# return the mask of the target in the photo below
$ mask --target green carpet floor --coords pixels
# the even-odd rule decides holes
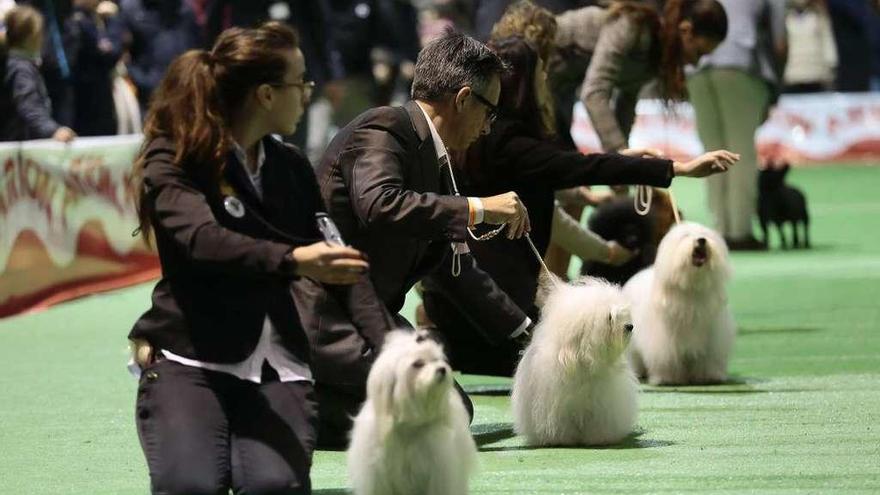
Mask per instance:
[[[775,493],[880,493],[880,231],[880,167],[840,167],[794,170],[790,180],[809,194],[814,247],[811,251],[735,254],[731,299],[739,330],[729,384],[715,387],[643,388],[638,433],[620,447],[602,449],[530,449],[511,433],[507,380],[467,376],[461,379],[470,390],[478,392],[473,430],[481,449],[479,471],[472,483],[472,493],[544,493],[548,494],[680,492]],[[148,304],[150,287],[146,285],[75,301],[41,313],[0,320],[0,491],[12,494],[147,494],[147,472],[133,425],[134,380],[125,372],[127,330]],[[317,494],[343,494],[346,487],[343,452],[318,452],[312,473]],[[706,222],[700,183],[684,179],[674,187],[679,203],[690,219]]]

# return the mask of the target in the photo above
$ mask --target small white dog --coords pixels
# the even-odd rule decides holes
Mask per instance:
[[[348,455],[348,470],[354,493],[358,495],[462,495],[468,492],[468,482],[476,457],[476,447],[468,426],[468,415],[460,397],[453,389],[452,373],[441,346],[424,333],[398,330],[387,335],[382,351],[371,368],[367,383],[367,399],[355,420]]]
[[[735,325],[727,302],[726,284],[730,275],[727,246],[716,232],[699,224],[686,222],[672,228],[660,243],[654,266],[640,272],[625,285],[624,292],[632,304],[635,330],[628,354],[635,373],[653,385],[700,384],[720,383],[727,379],[727,365],[735,335]]]
[[[637,402],[638,384],[626,362],[625,351],[633,328],[628,304],[618,287],[596,279],[586,279],[576,284],[559,284],[547,294],[542,311],[542,317],[516,371],[512,394],[513,415],[517,433],[524,435],[529,445],[604,445],[618,443],[631,433],[637,418]]]

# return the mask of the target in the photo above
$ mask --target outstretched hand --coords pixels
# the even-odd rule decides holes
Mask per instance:
[[[725,172],[740,159],[740,155],[726,150],[719,150],[706,153],[688,162],[673,162],[675,176],[695,177],[699,178]]]

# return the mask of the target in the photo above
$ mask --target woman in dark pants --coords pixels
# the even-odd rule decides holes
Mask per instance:
[[[465,156],[455,157],[458,186],[462,195],[491,195],[495,191],[515,190],[528,209],[531,221],[531,238],[540,255],[544,256],[550,240],[555,194],[557,190],[581,185],[643,184],[667,188],[675,176],[702,177],[726,171],[739,157],[727,151],[709,152],[687,163],[643,156],[644,150],[626,150],[620,154],[585,154],[568,150],[554,141],[552,112],[547,110],[553,103],[546,85],[547,74],[543,61],[530,43],[519,36],[489,43],[512,69],[502,78],[497,120],[491,132],[472,145]],[[519,349],[514,345],[494,347],[480,336],[487,333],[485,329],[476,328],[467,316],[469,302],[442,290],[442,285],[431,279],[423,283],[423,297],[427,315],[447,341],[447,353],[455,369],[470,373],[511,376],[515,367]],[[470,241],[468,245],[477,262],[530,318],[537,319],[539,310],[534,304],[540,265],[526,240],[512,241],[499,237],[486,241]],[[453,276],[444,271],[431,277]]]
[[[236,493],[310,494],[309,473],[315,438],[316,410],[307,341],[290,294],[290,281],[301,275],[332,284],[354,284],[368,267],[358,251],[321,242],[314,215],[323,208],[311,165],[300,151],[268,135],[293,133],[311,93],[311,83],[303,80],[305,65],[295,32],[280,23],[269,23],[254,29],[229,29],[220,36],[211,51],[189,51],[173,62],[154,96],[145,125],[145,145],[134,167],[142,181],[138,204],[143,234],[154,234],[163,274],[153,293],[151,308],[136,322],[129,336],[135,346],[135,361],[142,369],[136,405],[137,429],[150,471],[152,492],[158,494],[226,494],[230,488]]]

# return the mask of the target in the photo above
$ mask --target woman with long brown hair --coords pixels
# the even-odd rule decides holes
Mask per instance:
[[[702,56],[712,52],[726,37],[728,28],[726,12],[717,0],[667,0],[662,13],[645,3],[630,1],[614,2],[610,8],[588,7],[564,13],[556,17],[557,29],[554,42],[564,66],[555,71],[574,71],[569,88],[556,87],[555,92],[562,97],[572,94],[575,87],[580,84],[580,99],[584,104],[599,137],[604,151],[615,151],[627,147],[628,136],[635,117],[635,108],[641,88],[653,80],[657,80],[658,95],[667,102],[681,101],[687,98],[684,69],[687,64],[695,64]]]
[[[306,337],[290,294],[290,281],[301,275],[332,284],[353,284],[368,268],[359,251],[322,242],[315,215],[324,209],[312,168],[301,151],[270,136],[293,133],[311,94],[312,83],[303,80],[305,66],[295,31],[277,22],[250,29],[231,28],[220,35],[211,51],[193,50],[174,60],[153,97],[145,125],[145,144],[135,166],[141,185],[139,192],[140,229],[147,238],[155,238],[163,273],[153,293],[151,308],[136,322],[130,334],[140,372],[136,412],[138,434],[149,468],[153,493],[178,494],[257,493],[310,493],[309,473],[315,440],[316,410]]]

